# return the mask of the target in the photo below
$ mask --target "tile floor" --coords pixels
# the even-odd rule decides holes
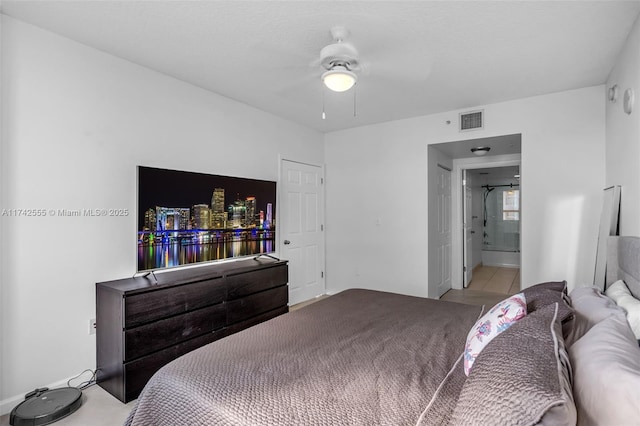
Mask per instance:
[[[442,300],[475,305],[488,305],[489,308],[504,299],[506,295],[514,294],[520,291],[520,272],[519,268],[509,268],[486,266],[481,266],[474,269],[471,282],[467,288],[462,290],[450,290],[440,298]]]
[[[471,281],[468,288],[474,290],[478,290],[509,295],[519,292],[520,288],[520,268],[510,268],[486,266],[480,266],[474,270]]]

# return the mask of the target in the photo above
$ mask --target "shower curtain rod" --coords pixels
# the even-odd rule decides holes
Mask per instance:
[[[491,188],[504,187],[510,187],[512,188],[516,186],[521,186],[518,184],[510,184],[506,185],[483,185],[482,188],[486,188],[487,189]]]

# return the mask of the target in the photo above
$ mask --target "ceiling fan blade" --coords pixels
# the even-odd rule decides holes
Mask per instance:
[[[426,81],[431,73],[433,62],[428,58],[424,58],[407,66],[393,62],[389,62],[382,60],[363,60],[361,67],[363,77],[371,76],[384,77],[384,78],[401,80],[408,83],[417,83]]]

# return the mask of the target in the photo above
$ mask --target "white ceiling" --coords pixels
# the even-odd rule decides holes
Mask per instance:
[[[96,48],[282,117],[325,132],[379,122],[422,115],[600,84],[604,83],[640,9],[638,1],[337,1],[89,1],[30,1],[3,0],[1,12]],[[321,67],[309,65],[317,60],[321,48],[332,42],[330,28],[344,24],[352,33],[351,39],[367,68],[357,84],[357,117],[353,116],[353,92],[325,94],[326,121],[321,119],[322,104]]]

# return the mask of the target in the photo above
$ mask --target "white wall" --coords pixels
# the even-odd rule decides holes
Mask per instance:
[[[2,47],[3,129],[1,165],[2,207],[9,209],[42,209],[126,208],[133,213],[126,217],[2,217],[2,244],[1,273],[3,297],[0,309],[2,317],[2,409],[3,413],[27,391],[66,379],[88,368],[95,368],[95,336],[88,336],[88,320],[95,316],[95,282],[132,276],[136,269],[136,164],[273,180],[278,179],[278,156],[316,164],[324,163],[323,135],[266,113],[57,36],[2,15]]]
[[[325,154],[327,185],[327,290],[333,293],[354,286],[380,289],[424,296],[434,294],[427,286],[428,237],[427,148],[430,144],[518,133],[522,133],[522,265],[521,276],[523,288],[542,281],[566,279],[570,286],[592,282],[602,193],[605,178],[604,162],[605,140],[603,86],[582,89],[483,106],[487,125],[481,131],[458,133],[455,124],[447,125],[446,120],[457,123],[458,111],[395,121],[326,134]]]
[[[606,100],[606,186],[621,185],[620,235],[640,236],[640,85],[640,21],[636,21],[608,79],[606,87],[618,86],[618,100],[614,103]],[[624,91],[629,88],[634,89],[636,102],[632,114],[628,115],[623,110],[623,103]]]

